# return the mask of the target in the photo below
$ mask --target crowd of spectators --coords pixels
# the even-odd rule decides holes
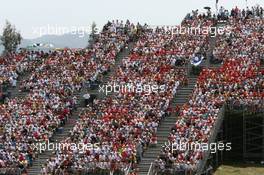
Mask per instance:
[[[34,69],[41,58],[45,55],[43,52],[27,51],[22,50],[17,53],[9,53],[4,55],[0,57],[0,86],[2,86],[6,85],[6,86],[10,85],[14,87],[16,86],[16,82],[19,75],[26,72]]]
[[[237,7],[233,8],[231,11],[229,11],[222,6],[220,7],[218,15],[217,14],[218,20],[229,20],[229,18],[235,18],[248,19],[253,17],[256,18],[263,18],[264,12],[264,8],[258,5],[257,5],[255,6],[250,7],[252,8],[247,7],[246,9],[241,9]]]
[[[114,84],[123,85],[130,85],[133,87],[141,87],[148,86],[148,91],[128,91],[122,90],[117,93],[100,100],[96,99],[93,104],[87,106],[85,110],[81,112],[79,120],[70,133],[69,137],[65,139],[63,143],[75,143],[96,144],[97,146],[81,152],[73,149],[61,150],[55,152],[42,169],[43,174],[53,173],[57,170],[74,174],[75,171],[90,172],[101,170],[109,170],[113,172],[126,170],[130,163],[135,163],[139,162],[145,149],[150,145],[157,143],[156,132],[161,120],[170,114],[171,110],[171,103],[178,87],[187,84],[186,69],[177,66],[177,58],[182,57],[185,61],[192,57],[194,53],[204,49],[208,46],[208,41],[206,36],[173,35],[163,27],[158,27],[154,29],[146,27],[136,43],[129,56],[123,59],[121,64],[110,78],[108,84],[114,86]],[[197,25],[198,16],[185,20],[183,25]],[[152,87],[164,87],[164,89],[159,89],[156,91],[149,91]],[[199,24],[203,23],[202,18]],[[207,26],[211,22],[205,23]]]
[[[231,104],[234,107],[244,105],[242,106],[252,107],[254,111],[258,110],[264,113],[264,94],[263,89],[264,85],[263,70],[260,70],[260,60],[262,57],[264,43],[263,32],[262,28],[264,19],[253,16],[250,18],[237,18],[233,13],[228,19],[227,24],[232,27],[231,35],[226,34],[217,38],[217,44],[214,53],[217,58],[223,60],[223,65],[218,69],[203,69],[198,79],[194,90],[188,102],[182,108],[180,112],[179,118],[171,130],[169,137],[169,145],[192,144],[198,143],[199,144],[208,144],[218,117],[218,113],[225,103]],[[155,164],[160,171],[168,171],[167,173],[175,171],[184,173],[185,171],[190,172],[195,172],[203,159],[205,151],[200,149],[173,150],[163,147],[162,151]]]
[[[186,63],[197,54],[205,55],[209,47],[209,35],[203,35],[177,34],[163,27],[150,28],[146,25],[142,26],[133,24],[128,21],[113,21],[107,23],[99,34],[94,37],[93,44],[86,49],[71,50],[67,49],[48,53],[42,61],[37,64],[35,60],[43,58],[45,53],[37,52],[13,54],[0,59],[0,84],[7,82],[16,87],[17,75],[24,71],[32,70],[30,77],[22,82],[20,89],[29,93],[23,100],[18,98],[8,99],[0,108],[0,168],[15,167],[25,169],[32,164],[37,152],[32,148],[32,144],[38,142],[47,142],[58,128],[66,122],[78,100],[73,94],[84,88],[90,87],[101,82],[102,78],[113,66],[118,53],[125,47],[131,38],[138,39],[128,57],[123,59],[120,65],[109,79],[108,86],[115,84],[135,87],[141,90],[121,91],[117,94],[100,99],[96,99],[79,114],[79,119],[67,138],[61,142],[65,144],[80,143],[88,145],[94,144],[89,149],[81,150],[71,148],[55,150],[54,154],[43,167],[41,171],[42,175],[67,173],[73,174],[77,171],[84,172],[108,170],[112,172],[127,170],[130,163],[134,164],[139,162],[145,149],[150,145],[157,143],[156,131],[161,121],[172,112],[171,103],[179,87],[187,84],[187,69],[178,66]],[[197,84],[188,102],[181,108],[178,120],[173,127],[169,136],[169,143],[208,143],[219,112],[224,103],[230,103],[233,107],[242,106],[249,106],[256,111],[263,108],[264,88],[264,71],[259,69],[264,52],[263,23],[263,8],[255,7],[251,10],[241,10],[236,8],[229,12],[221,8],[218,18],[223,18],[227,20],[227,25],[231,26],[232,31],[217,38],[216,45],[213,55],[224,64],[218,69],[204,69],[199,76]],[[164,148],[156,161],[155,166],[162,171],[172,168],[178,171],[195,171],[204,154],[202,150],[179,150],[172,152]],[[182,22],[182,27],[209,27],[215,24],[210,11],[203,15],[193,10]]]
[[[99,33],[91,48],[78,50],[68,50],[56,51],[48,53],[47,58],[37,66],[33,68],[31,76],[21,84],[21,90],[28,90],[28,95],[21,99],[17,98],[9,99],[4,104],[0,105],[0,118],[1,122],[0,129],[0,168],[18,167],[22,170],[31,165],[34,158],[39,150],[33,150],[33,144],[39,142],[47,142],[52,136],[59,126],[63,125],[69,116],[77,101],[76,97],[72,93],[78,91],[87,84],[88,86],[95,81],[99,81],[101,75],[109,70],[114,63],[117,55],[127,44],[131,34],[136,27],[128,21],[124,24],[118,21],[108,22],[106,27]],[[24,62],[16,61],[17,65],[21,65],[14,68],[21,68]],[[28,56],[22,57],[24,55],[15,57],[22,60]]]
[[[14,88],[17,86],[17,82],[19,78],[19,76],[24,75],[35,69],[43,60],[47,55],[47,54],[41,51],[31,51],[21,50],[17,53],[10,53],[3,55],[0,59],[0,103],[4,102],[6,98],[10,97],[11,93],[7,89],[11,87]]]

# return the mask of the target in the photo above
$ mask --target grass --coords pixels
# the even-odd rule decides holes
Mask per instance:
[[[215,171],[214,175],[264,175],[264,166],[259,165],[245,164],[237,164],[233,165],[223,165],[217,168],[216,173]]]

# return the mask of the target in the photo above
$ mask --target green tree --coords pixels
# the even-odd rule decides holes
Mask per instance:
[[[3,45],[5,49],[4,53],[9,53],[16,50],[18,45],[21,43],[22,38],[20,33],[16,30],[15,26],[12,26],[10,22],[6,21],[6,24],[3,30],[3,33],[1,37],[0,37],[2,44]]]

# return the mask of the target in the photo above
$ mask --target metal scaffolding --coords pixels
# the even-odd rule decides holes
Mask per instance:
[[[209,152],[205,153],[205,157],[198,169],[197,174],[203,174],[205,175],[210,174],[211,168],[216,168],[221,165],[224,161],[228,161],[233,160],[244,162],[252,161],[258,163],[264,160],[264,116],[263,111],[253,112],[247,108],[241,107],[243,108],[235,109],[228,105],[224,105],[223,112],[219,114],[210,142],[218,143],[219,142],[225,142],[223,143],[232,142],[232,151],[228,152],[218,151],[214,154]]]

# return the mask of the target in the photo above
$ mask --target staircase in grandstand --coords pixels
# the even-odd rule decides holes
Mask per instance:
[[[10,85],[7,86],[6,90],[4,90],[4,93],[7,93],[9,98],[11,98],[11,99],[16,97],[17,98],[23,98],[29,93],[25,91],[20,90],[21,86],[21,85],[23,81],[28,79],[30,77],[32,70],[31,71],[27,71],[20,73],[19,74],[17,80],[16,86],[14,87],[13,87]],[[42,61],[40,60],[39,59],[37,65],[41,64]]]
[[[170,133],[172,125],[176,123],[177,115],[176,113],[172,113],[169,117],[167,117],[163,120],[158,128],[157,134],[158,140],[157,145],[153,146],[155,147],[150,147],[144,152],[143,157],[139,164],[138,169],[139,167],[139,175],[147,175],[152,162],[154,162],[159,154],[161,150],[161,147],[167,142],[169,133]],[[181,106],[185,103],[186,103],[189,98],[189,96],[192,92],[194,88],[196,83],[197,77],[191,76],[187,79],[189,79],[188,85],[180,88],[177,91],[172,103],[172,107],[176,109],[176,106]]]
[[[24,92],[19,90],[20,86],[24,79],[25,80],[31,75],[30,72],[27,72],[23,73],[21,76],[20,74],[17,80],[17,84],[16,87],[11,87],[11,86],[7,89],[7,93],[8,92],[10,96],[8,97],[12,98],[16,98],[14,97],[21,98],[22,98],[26,96],[27,92]]]
[[[161,149],[162,146],[168,141],[168,137],[171,130],[171,128],[176,122],[177,118],[177,114],[173,113],[172,115],[164,119],[159,127],[157,132],[158,142],[156,146],[148,148],[143,155],[143,157],[138,167],[139,169],[139,175],[152,175],[155,171],[153,166],[153,162],[156,160],[160,153]],[[188,86],[180,88],[177,92],[174,98],[172,104],[173,109],[177,106],[181,107],[181,106],[187,102],[195,86],[197,80],[197,76],[192,75],[188,75]],[[209,59],[212,54],[215,47],[216,42],[216,38],[214,37],[210,37],[209,40],[209,47],[206,55],[208,57],[204,60],[202,62],[199,66],[203,68],[217,68],[221,66],[221,64],[211,64]],[[190,74],[191,65],[190,64],[186,67],[188,67],[188,74]]]
[[[262,70],[264,70],[264,59],[263,57],[263,62],[260,68]]]
[[[74,96],[76,96],[78,101],[77,104],[76,108],[72,113],[68,119],[66,123],[59,131],[55,133],[51,139],[51,144],[52,142],[56,143],[59,143],[69,135],[69,133],[75,124],[78,119],[78,115],[80,111],[84,108],[83,95],[87,93],[94,95],[97,97],[101,97],[101,93],[100,95],[98,86],[97,88],[93,88],[92,90],[89,88],[84,88],[79,92],[74,94]],[[33,166],[29,168],[28,173],[28,175],[35,175],[40,174],[41,170],[42,167],[52,155],[55,151],[47,150],[42,153],[38,155],[38,156],[33,162]],[[125,48],[118,54],[114,65],[108,74],[103,77],[103,85],[110,78],[115,71],[115,70],[120,64],[122,59],[127,56],[129,55],[129,51],[133,46],[134,42],[129,42],[127,48]]]

